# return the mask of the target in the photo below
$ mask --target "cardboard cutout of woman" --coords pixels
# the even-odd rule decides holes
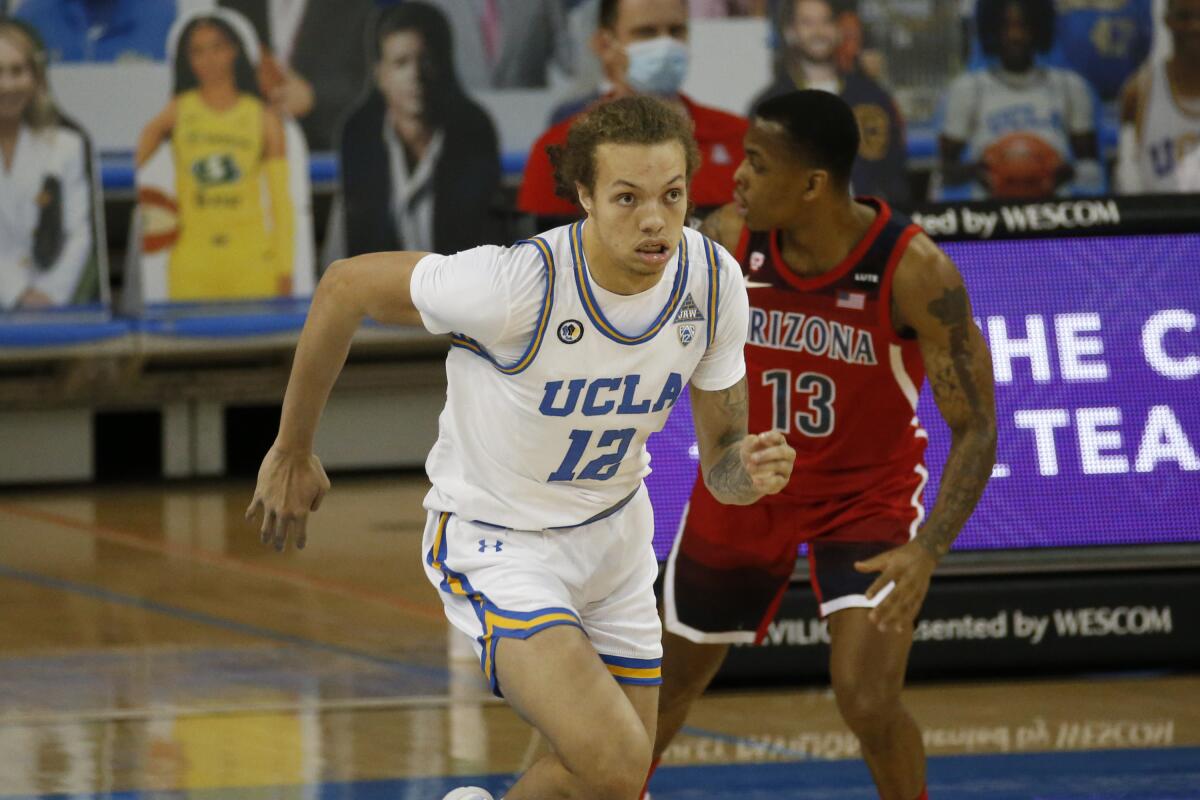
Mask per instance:
[[[282,118],[263,101],[256,77],[257,46],[249,23],[233,11],[219,10],[192,15],[177,22],[168,47],[173,68],[173,96],[164,109],[147,124],[140,137],[135,156],[143,250],[143,295],[146,300],[194,301],[262,298],[291,295],[295,262],[296,207],[293,203],[289,164],[289,143]],[[156,255],[166,252],[165,281],[154,279]]]
[[[92,178],[90,144],[84,132],[56,108],[47,81],[47,53],[36,31],[22,21],[0,19],[0,312],[95,303],[103,297],[103,265],[96,246],[96,190]]]

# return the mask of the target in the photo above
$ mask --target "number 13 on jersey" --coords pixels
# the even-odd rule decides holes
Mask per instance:
[[[772,426],[787,435],[793,428],[806,436],[823,437],[830,435],[835,427],[835,410],[832,404],[836,397],[836,387],[832,379],[823,374],[814,372],[802,372],[793,379],[791,370],[781,369],[764,372],[762,379],[763,385],[772,387],[773,407]],[[806,407],[800,407],[793,416],[792,409],[794,395],[799,395],[798,399],[806,402]]]

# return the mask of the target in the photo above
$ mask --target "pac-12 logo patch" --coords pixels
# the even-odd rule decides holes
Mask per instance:
[[[569,319],[560,324],[557,331],[558,338],[565,344],[573,344],[581,339],[584,331],[583,325],[579,320]]]
[[[761,269],[765,262],[765,255],[761,252],[755,251],[750,254],[749,266],[752,271],[757,271]]]
[[[684,324],[678,326],[677,330],[680,342],[682,346],[686,347],[694,340],[696,333],[696,326],[692,324]]]

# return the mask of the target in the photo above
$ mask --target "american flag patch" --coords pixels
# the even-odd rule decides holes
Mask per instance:
[[[837,293],[836,307],[857,310],[864,310],[866,297],[864,293],[839,290]]]

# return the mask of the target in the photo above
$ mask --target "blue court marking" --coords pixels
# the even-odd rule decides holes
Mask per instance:
[[[137,608],[242,634],[311,650],[324,652],[365,661],[377,665],[441,681],[449,680],[449,671],[443,667],[432,667],[377,655],[369,652],[292,635],[214,615],[93,586],[0,565],[0,576],[77,594],[108,602]]]
[[[1022,754],[945,756],[929,759],[929,795],[935,800],[1195,800],[1200,782],[1200,747],[1153,750],[1123,750]],[[855,761],[792,763],[755,763],[661,768],[650,784],[654,800],[876,800],[877,796],[864,763]],[[511,774],[494,774],[331,783],[309,786],[305,796],[317,800],[396,800],[401,797],[433,800],[459,786],[474,785],[489,789],[497,797],[514,782]],[[293,795],[298,786],[171,790],[3,796],[0,800],[266,800]]]

